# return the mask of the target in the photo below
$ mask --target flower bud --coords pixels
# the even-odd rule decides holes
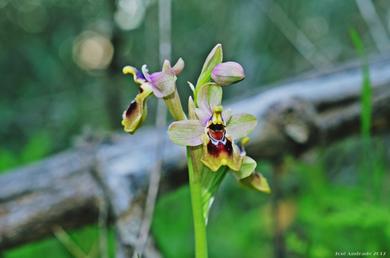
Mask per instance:
[[[218,84],[222,86],[224,86],[232,84],[240,81],[244,79],[245,77],[244,70],[242,66],[239,63],[235,62],[226,62],[216,65],[212,72],[211,76],[214,81]]]

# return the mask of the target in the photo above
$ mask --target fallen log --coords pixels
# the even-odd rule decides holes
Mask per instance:
[[[135,243],[139,224],[141,218],[144,195],[150,172],[156,159],[153,149],[159,137],[167,137],[149,128],[143,128],[134,137],[120,133],[98,141],[86,141],[81,145],[25,167],[18,168],[0,176],[0,250],[4,250],[51,235],[56,225],[66,229],[80,227],[97,221],[103,207],[109,207],[109,218],[116,225],[118,240],[122,248],[117,253],[122,257],[129,257],[129,251]],[[306,75],[291,81],[285,82],[244,99],[229,105],[235,112],[248,112],[256,115],[260,124],[252,134],[249,151],[253,157],[273,160],[287,153],[298,155],[314,147],[331,143],[359,131],[360,106],[359,102],[362,80],[362,73],[359,65],[352,65],[321,74]],[[375,132],[389,131],[390,127],[390,57],[370,61],[370,76],[373,89],[373,128]],[[185,182],[186,177],[185,166],[184,149],[169,143],[166,138],[167,145],[163,154],[164,163],[162,191],[167,191]]]

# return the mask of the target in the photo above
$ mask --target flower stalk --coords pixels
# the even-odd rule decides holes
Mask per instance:
[[[194,230],[195,242],[195,258],[207,258],[208,256],[207,240],[206,227],[206,223],[204,219],[203,212],[202,192],[201,177],[202,165],[200,161],[201,153],[200,147],[189,147],[188,145],[186,154],[187,158],[187,162],[189,177],[189,181],[191,200],[192,206]],[[164,99],[167,106],[168,110],[174,119],[178,121],[187,119],[182,107],[181,102],[178,94],[176,90],[173,94]]]
[[[187,156],[190,190],[192,207],[194,228],[195,246],[195,258],[207,258],[208,256],[207,236],[206,227],[206,222],[203,216],[202,187],[201,182],[201,166],[199,159],[201,149],[198,147],[187,147]]]
[[[180,98],[178,93],[176,89],[172,94],[166,97],[164,97],[164,100],[169,112],[176,121],[183,120],[187,119],[186,118],[186,116],[183,110]]]

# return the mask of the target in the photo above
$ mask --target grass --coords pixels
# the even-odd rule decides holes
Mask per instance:
[[[354,45],[357,54],[362,61],[362,77],[361,100],[361,133],[363,138],[369,139],[371,134],[372,109],[372,85],[371,85],[369,69],[367,57],[363,42],[362,41],[360,36],[356,30],[352,29],[350,31],[350,36]]]
[[[53,258],[73,258],[75,257],[70,249],[55,237],[50,237],[46,239],[9,250],[4,253],[4,258],[40,258],[44,257]],[[68,232],[68,236],[71,240],[82,252],[87,254],[95,252],[96,256],[85,256],[85,258],[101,257],[98,253],[97,247],[98,247],[99,228],[95,225],[90,225],[78,230],[73,230]],[[113,230],[110,230],[108,237],[109,257],[115,257],[115,239]]]

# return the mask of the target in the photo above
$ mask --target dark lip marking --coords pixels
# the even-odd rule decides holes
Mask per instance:
[[[208,134],[209,138],[215,141],[224,141],[225,137],[225,130],[221,130],[217,131],[209,130]]]
[[[209,138],[210,138],[215,141],[224,141],[225,137],[225,132],[226,134],[225,127],[223,124],[213,124],[213,123],[208,126],[208,134]]]
[[[212,124],[214,123],[210,124],[208,128],[214,131],[220,131],[225,129],[225,126],[222,124]]]
[[[231,156],[233,152],[232,142],[228,139],[226,139],[226,143],[225,144],[221,141],[219,141],[215,144],[210,140],[207,145],[207,150],[210,155],[215,157],[219,157],[220,154],[225,153]]]
[[[134,112],[137,108],[138,104],[134,99],[130,104],[126,111],[126,117],[127,117],[131,116],[132,112],[133,114]]]

